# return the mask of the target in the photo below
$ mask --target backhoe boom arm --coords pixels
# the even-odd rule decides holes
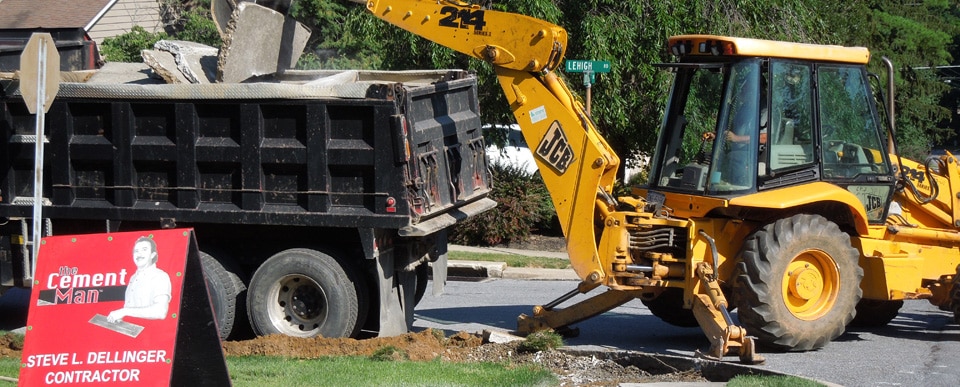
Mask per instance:
[[[485,9],[467,3],[420,0],[370,0],[365,3],[368,10],[377,17],[424,38],[462,53],[489,62],[494,66],[501,86],[525,138],[532,151],[554,204],[567,241],[567,248],[573,268],[586,283],[601,284],[609,276],[598,255],[594,222],[603,222],[615,204],[609,199],[620,160],[595,128],[580,102],[576,100],[563,81],[553,71],[560,65],[567,42],[567,34],[563,28],[548,22],[522,15]]]

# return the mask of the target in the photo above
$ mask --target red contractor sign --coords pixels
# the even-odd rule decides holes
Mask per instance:
[[[42,240],[31,297],[20,376],[20,385],[101,384],[119,385],[128,384],[169,385],[173,368],[187,258],[193,236],[189,229],[47,237]]]

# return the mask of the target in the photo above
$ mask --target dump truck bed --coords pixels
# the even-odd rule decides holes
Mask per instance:
[[[394,228],[411,235],[426,235],[452,223],[450,212],[484,198],[489,190],[474,77],[463,71],[290,71],[270,81],[234,84],[163,84],[128,64],[126,71],[113,71],[109,66],[78,82],[61,83],[59,94],[46,116],[46,149],[44,172],[44,218],[220,223]],[[20,97],[17,80],[2,81],[0,135],[3,140],[0,217],[30,217],[32,203],[34,120]]]

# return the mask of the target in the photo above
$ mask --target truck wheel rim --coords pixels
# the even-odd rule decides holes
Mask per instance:
[[[294,336],[313,336],[315,332],[319,330],[326,318],[327,312],[327,300],[326,295],[322,287],[310,278],[302,275],[287,275],[276,282],[273,294],[276,294],[276,302],[271,306],[269,311],[271,319],[282,333]]]
[[[820,250],[806,250],[797,255],[788,265],[783,278],[783,299],[789,311],[796,317],[803,320],[815,320],[827,314],[835,306],[839,288],[839,272],[836,264],[828,254]]]

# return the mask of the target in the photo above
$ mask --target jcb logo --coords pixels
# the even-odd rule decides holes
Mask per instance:
[[[561,174],[564,174],[574,159],[573,151],[558,121],[554,121],[548,129],[545,135],[537,147],[536,153],[549,165],[555,169]]]
[[[879,197],[875,195],[868,195],[860,200],[862,200],[867,212],[878,210],[884,208],[883,198]]]

